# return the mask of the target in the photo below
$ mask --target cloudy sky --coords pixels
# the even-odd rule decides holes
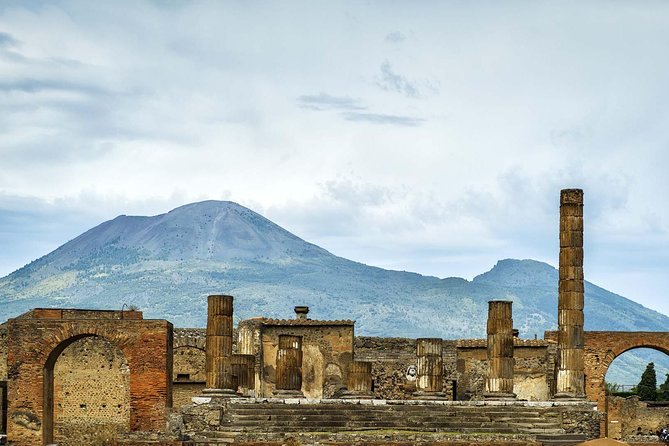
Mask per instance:
[[[669,3],[664,1],[340,2],[26,1],[0,1],[0,275],[6,275],[95,225],[120,214],[155,215],[190,202],[208,199],[232,200],[253,209],[301,237],[342,256],[373,265],[434,275],[473,278],[504,258],[534,258],[557,266],[559,190],[571,186],[585,189],[586,279],[669,315],[669,173],[669,56]]]

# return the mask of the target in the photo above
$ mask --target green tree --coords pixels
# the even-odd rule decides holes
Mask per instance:
[[[641,379],[637,387],[637,393],[639,397],[642,401],[655,401],[657,398],[657,386],[656,373],[654,367],[654,363],[652,362],[647,365],[647,366],[641,377]]]
[[[665,374],[666,378],[664,383],[659,386],[658,399],[658,400],[665,401],[669,401],[669,374]]]

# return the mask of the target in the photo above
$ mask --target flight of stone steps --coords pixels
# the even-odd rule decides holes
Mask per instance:
[[[476,403],[423,401],[419,402],[372,400],[349,401],[337,400],[324,401],[259,399],[254,401],[244,400],[230,401],[221,408],[220,421],[214,429],[198,432],[193,438],[195,445],[220,444],[244,438],[275,438],[286,435],[321,436],[363,435],[368,437],[376,435],[392,436],[403,435],[433,436],[437,438],[464,436],[484,436],[488,438],[521,438],[537,445],[539,435],[549,444],[563,446],[576,443],[562,428],[562,414],[560,408],[550,405]]]
[[[291,404],[268,402],[257,404],[230,404],[223,418],[220,430],[229,431],[261,431],[265,432],[306,431],[331,431],[382,429],[490,433],[561,434],[559,412],[550,410],[519,406],[451,406],[431,404],[307,404]]]

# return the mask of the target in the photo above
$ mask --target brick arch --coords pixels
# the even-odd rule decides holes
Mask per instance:
[[[585,385],[587,399],[597,401],[599,410],[606,410],[605,376],[614,359],[628,351],[640,348],[650,348],[669,355],[669,332],[606,332],[586,331],[584,339],[584,357],[586,381]]]
[[[172,324],[163,320],[143,320],[140,313],[139,318],[129,319],[114,318],[115,312],[72,310],[34,310],[26,315],[8,321],[8,351],[7,360],[9,380],[8,437],[16,446],[42,444],[47,444],[53,434],[53,414],[45,409],[53,396],[53,365],[60,354],[69,344],[85,337],[95,336],[104,338],[123,353],[130,369],[130,430],[161,430],[166,420],[166,408],[171,407],[172,343]]]

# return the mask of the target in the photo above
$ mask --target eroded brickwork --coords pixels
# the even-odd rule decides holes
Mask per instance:
[[[8,356],[7,361],[9,382],[8,434],[15,446],[43,444],[43,437],[50,441],[53,419],[52,406],[48,402],[53,394],[51,376],[57,359],[65,348],[78,339],[89,337],[100,337],[115,345],[122,353],[130,370],[129,382],[130,404],[130,428],[134,430],[156,430],[164,428],[167,408],[171,407],[172,345],[172,325],[166,321],[144,320],[136,318],[119,318],[131,312],[103,312],[105,317],[93,320],[96,312],[56,311],[34,311],[30,313],[36,317],[22,317],[8,321]],[[89,319],[56,319],[64,314],[74,318],[80,317]]]
[[[121,351],[108,341],[98,337],[91,337],[78,340],[69,345],[59,356],[54,367],[54,438],[59,446],[75,446],[85,444],[93,445],[111,441],[121,432],[128,431],[130,422],[129,367]]]

